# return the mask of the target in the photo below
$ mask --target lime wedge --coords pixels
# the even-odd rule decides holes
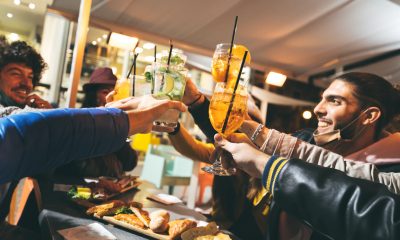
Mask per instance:
[[[165,74],[164,77],[165,75],[165,85],[163,90],[163,94],[167,94],[171,92],[173,90],[174,86],[174,81],[175,81],[173,77],[169,74]]]

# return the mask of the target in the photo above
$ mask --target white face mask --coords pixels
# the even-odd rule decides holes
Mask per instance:
[[[317,146],[323,146],[327,144],[334,142],[332,141],[350,142],[356,139],[364,130],[366,126],[365,126],[351,138],[347,139],[343,138],[341,132],[352,125],[354,123],[368,110],[364,110],[361,114],[341,129],[332,130],[328,132],[322,133],[318,133],[318,129],[313,132],[313,136]]]

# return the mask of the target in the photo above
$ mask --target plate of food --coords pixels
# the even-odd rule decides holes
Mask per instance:
[[[79,204],[83,202],[102,202],[107,201],[112,198],[118,195],[138,187],[141,183],[136,176],[123,176],[125,177],[117,178],[101,177],[94,179],[84,179],[88,183],[84,185],[75,185],[70,188],[67,194],[71,199]],[[89,204],[85,204],[86,207],[92,206]]]
[[[94,206],[88,209],[86,213],[107,222],[151,237],[156,239],[167,240],[175,239],[190,240],[206,240],[210,239],[215,240],[228,240],[232,239],[229,235],[219,230],[217,225],[213,222],[204,224],[199,224],[199,222],[193,219],[171,219],[168,211],[161,209],[149,211],[143,207],[141,203],[135,202],[126,203],[119,200],[114,200],[103,204]]]

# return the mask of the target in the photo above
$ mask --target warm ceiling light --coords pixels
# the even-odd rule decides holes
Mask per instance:
[[[28,7],[33,10],[34,8],[35,10],[36,5],[34,3],[30,3],[29,2]]]
[[[97,42],[96,41],[92,41],[92,45],[97,45]]]
[[[12,18],[13,16],[13,14],[12,13],[8,13],[6,14],[8,18]]]
[[[108,35],[106,34],[104,34],[102,35],[103,39],[107,39]]]
[[[137,42],[138,42],[138,38],[128,36],[116,33],[111,33],[109,44],[110,46],[125,49],[129,49],[127,50],[134,48]]]
[[[97,38],[97,42],[101,42],[103,40],[100,38],[101,37]]]
[[[136,47],[138,48],[135,48],[135,53],[139,54],[143,52],[143,48],[139,47]]]
[[[14,4],[16,5],[20,5],[21,3],[21,1],[19,0],[14,0]]]
[[[14,33],[10,33],[8,37],[11,42],[18,41],[20,38],[18,34]]]
[[[155,44],[151,43],[145,43],[144,45],[143,43],[143,48],[146,49],[153,49],[155,46]]]
[[[287,76],[286,75],[271,71],[268,75],[266,79],[266,83],[272,85],[280,87],[282,87],[285,82],[287,78]]]
[[[312,117],[312,113],[308,110],[307,110],[302,113],[302,117],[307,120],[311,118]]]

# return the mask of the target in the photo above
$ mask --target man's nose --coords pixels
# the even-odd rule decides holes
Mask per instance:
[[[325,114],[326,112],[324,105],[325,105],[323,101],[320,101],[314,109],[314,113],[316,116],[320,116]]]
[[[30,90],[34,89],[33,88],[32,78],[28,76],[24,76],[22,79],[21,83],[22,85]]]

